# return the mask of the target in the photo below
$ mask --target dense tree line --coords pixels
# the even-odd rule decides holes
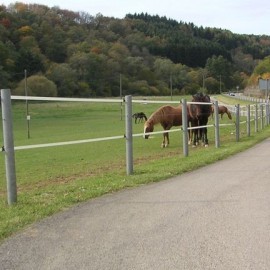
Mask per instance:
[[[14,93],[23,94],[25,85],[23,82],[27,77],[29,92],[35,95],[78,96],[90,97],[95,96],[119,96],[120,84],[122,88],[122,94],[145,95],[167,95],[171,92],[191,94],[196,92],[203,87],[210,93],[234,89],[237,85],[243,90],[259,61],[270,55],[270,36],[243,35],[235,34],[227,30],[198,27],[191,23],[179,22],[159,16],[151,16],[146,13],[138,14],[127,14],[124,19],[120,19],[105,17],[100,14],[93,16],[84,12],[75,12],[61,9],[57,7],[50,8],[45,5],[17,3],[8,6],[0,5],[0,88],[11,88]]]

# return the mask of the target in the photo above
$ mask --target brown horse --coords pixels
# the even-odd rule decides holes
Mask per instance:
[[[155,124],[161,124],[164,130],[169,130],[174,126],[182,126],[182,106],[180,105],[176,107],[170,106],[171,105],[166,105],[161,107],[151,115],[144,125],[144,138],[147,139],[149,138],[149,134],[145,134],[148,133],[153,132]],[[196,119],[199,117],[200,113],[200,106],[199,106],[195,104],[188,104],[187,107],[188,122],[190,122],[192,118]],[[163,140],[161,146],[162,147],[167,147],[169,144],[169,136],[168,132],[164,132],[163,135]]]
[[[196,95],[196,99],[195,100],[199,102],[205,103],[207,104],[201,104],[201,112],[198,123],[198,126],[202,126],[198,131],[199,135],[199,139],[202,140],[203,145],[206,147],[208,147],[207,126],[208,120],[208,119],[211,114],[212,110],[211,100],[209,96],[202,93],[200,93]]]
[[[208,118],[211,114],[212,112],[212,108],[210,104],[209,103],[211,103],[210,98],[209,96],[202,93],[197,93],[197,94],[193,96],[192,102],[198,102],[199,109],[200,113],[197,118],[193,117],[189,118],[189,123],[191,126],[196,128],[194,129],[189,130],[189,143],[190,145],[192,141],[193,148],[194,147],[199,144],[200,139],[202,141],[203,145],[208,146],[207,130],[206,126],[208,122]],[[204,103],[208,103],[208,104],[204,104]]]
[[[227,113],[225,114],[227,114],[229,119],[232,119],[232,117],[231,113],[227,107],[223,105],[219,105],[218,108],[218,112],[221,116],[221,120],[223,118],[223,114]],[[212,117],[213,119],[214,108],[213,106],[212,109]]]

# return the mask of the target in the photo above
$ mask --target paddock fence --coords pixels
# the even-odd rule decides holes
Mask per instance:
[[[15,151],[37,148],[52,147],[62,146],[76,144],[89,143],[112,140],[124,139],[126,143],[126,171],[127,175],[133,174],[133,138],[145,135],[144,133],[138,133],[134,134],[132,128],[132,103],[138,103],[181,104],[183,108],[182,121],[183,124],[181,128],[177,128],[166,131],[167,133],[176,132],[183,132],[183,155],[188,157],[188,131],[194,128],[188,127],[187,116],[187,104],[191,104],[196,102],[187,102],[184,98],[180,101],[174,101],[132,100],[132,96],[126,96],[123,98],[110,99],[76,98],[35,97],[31,96],[12,96],[9,89],[1,89],[2,124],[3,124],[3,141],[2,151],[5,156],[5,163],[7,187],[7,200],[9,205],[17,202],[17,191],[15,161]],[[125,110],[125,134],[117,136],[80,140],[67,141],[54,143],[50,143],[19,146],[14,146],[13,129],[13,125],[11,100],[38,101],[89,102],[115,103],[124,104]],[[269,103],[257,105],[259,104],[244,106],[240,107],[239,105],[229,107],[230,110],[235,116],[236,121],[229,124],[219,124],[218,101],[214,101],[210,103],[202,103],[200,104],[214,106],[214,123],[203,127],[215,129],[215,147],[220,147],[220,138],[219,131],[222,126],[232,125],[235,129],[236,142],[240,140],[240,124],[247,124],[247,135],[250,136],[250,125],[254,120],[256,133],[259,128],[259,121],[262,128],[270,123],[269,112]],[[163,134],[164,131],[155,131],[148,134]],[[240,122],[240,116],[245,116],[247,120]],[[27,114],[27,120],[31,119]]]

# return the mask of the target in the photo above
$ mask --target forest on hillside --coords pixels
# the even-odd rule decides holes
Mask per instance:
[[[270,36],[243,35],[236,34],[224,29],[198,27],[192,23],[179,22],[165,17],[153,16],[146,13],[138,14],[127,14],[124,19],[105,17],[101,14],[94,15],[84,12],[75,12],[54,7],[50,8],[43,5],[17,2],[8,6],[0,5],[0,88],[10,88],[14,94],[24,94],[26,79],[29,95],[70,97],[119,96],[120,87],[123,95],[147,95],[192,94],[203,88],[210,94],[233,90],[237,87],[242,90],[251,82],[250,78],[255,78],[254,71],[260,62],[270,57]],[[263,72],[269,74],[270,70],[261,68],[259,76],[263,76]]]

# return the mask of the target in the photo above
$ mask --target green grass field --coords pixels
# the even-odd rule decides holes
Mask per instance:
[[[0,240],[23,228],[27,225],[72,205],[104,194],[126,188],[161,180],[211,163],[245,149],[269,136],[270,128],[267,127],[255,134],[253,126],[250,137],[246,137],[246,126],[241,124],[241,138],[239,143],[235,142],[234,126],[228,126],[220,128],[221,148],[215,148],[213,127],[208,129],[210,144],[209,148],[200,147],[194,148],[189,148],[189,157],[183,157],[182,140],[182,132],[176,132],[170,133],[171,142],[169,147],[164,149],[160,147],[162,138],[161,134],[151,136],[150,140],[145,140],[141,137],[134,137],[133,141],[134,167],[134,175],[126,176],[125,138],[121,139],[99,142],[15,151],[18,194],[18,202],[11,206],[7,205],[4,153],[0,153]],[[31,116],[30,127],[30,139],[27,138],[27,126],[25,114],[25,102],[13,102],[14,138],[16,146],[68,141],[125,135],[124,104],[121,115],[121,103],[95,103],[55,102],[45,103],[29,102],[29,112]],[[163,104],[157,104],[133,103],[133,113],[143,111],[148,116]],[[143,123],[133,124],[133,133],[143,133]],[[233,123],[225,114],[220,123]],[[0,140],[2,143],[2,125],[0,126]],[[227,103],[236,102],[228,98]],[[157,126],[154,131],[163,129]],[[211,124],[213,119],[209,118]]]

